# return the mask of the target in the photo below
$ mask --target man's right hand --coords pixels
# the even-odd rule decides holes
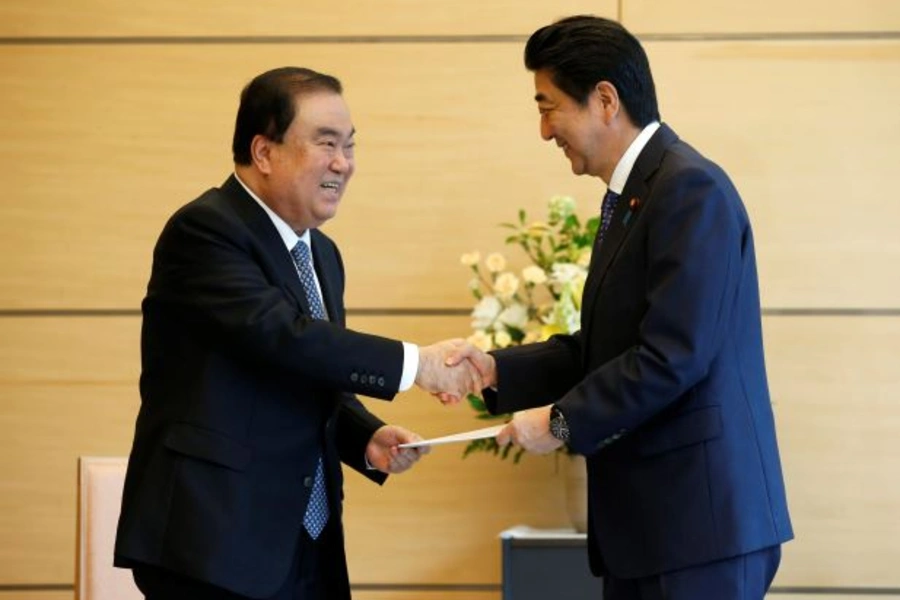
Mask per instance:
[[[415,381],[416,385],[438,397],[443,404],[456,404],[469,393],[479,393],[486,385],[481,368],[475,361],[464,359],[470,356],[482,361],[481,356],[487,356],[463,339],[452,339],[421,347],[419,351],[419,366]],[[455,358],[451,362],[451,357],[463,357]]]

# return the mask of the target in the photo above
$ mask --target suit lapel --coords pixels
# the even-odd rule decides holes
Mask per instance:
[[[308,315],[312,313],[309,306],[292,257],[285,247],[284,241],[272,222],[270,217],[246,191],[233,175],[223,185],[221,189],[231,198],[236,211],[262,247],[265,254],[271,259],[273,267],[283,286],[299,305],[302,311]]]
[[[650,200],[648,180],[657,170],[668,147],[678,139],[676,134],[666,125],[662,124],[643,149],[635,162],[620,196],[604,239],[599,248],[595,245],[583,296],[582,317],[582,330],[589,331],[593,311],[586,309],[594,303],[611,264],[616,256],[642,211],[646,209],[647,204]]]

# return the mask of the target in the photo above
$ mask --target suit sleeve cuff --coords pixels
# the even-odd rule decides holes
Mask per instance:
[[[402,342],[404,351],[403,369],[398,391],[401,392],[406,391],[411,388],[414,383],[419,364],[419,349],[417,345],[405,342]]]

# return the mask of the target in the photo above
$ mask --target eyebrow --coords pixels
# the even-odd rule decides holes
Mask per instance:
[[[316,131],[316,137],[327,136],[331,136],[340,138],[343,134],[338,130],[327,126],[325,127],[319,127]],[[349,134],[348,138],[352,137],[356,134],[356,129],[352,128]]]
[[[537,93],[534,98],[536,102],[546,102],[550,100],[542,93]]]

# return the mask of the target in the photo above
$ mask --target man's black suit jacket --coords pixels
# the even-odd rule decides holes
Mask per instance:
[[[573,450],[588,457],[589,553],[593,572],[624,578],[643,577],[735,556],[778,544],[792,537],[765,369],[756,265],[750,222],[740,198],[725,173],[662,125],[642,150],[625,185],[602,245],[594,250],[582,302],[581,330],[575,335],[554,337],[546,342],[497,351],[498,392],[484,391],[490,410],[503,413],[557,402],[568,422]]]
[[[263,597],[275,593],[285,581],[295,553],[319,455],[325,459],[332,519],[340,519],[342,491],[341,460],[379,483],[385,476],[365,469],[364,452],[372,433],[382,424],[352,394],[391,399],[398,389],[404,355],[401,342],[346,330],[343,305],[344,273],[339,251],[331,240],[316,229],[311,232],[315,265],[330,322],[312,320],[293,260],[268,215],[232,176],[219,188],[212,189],[178,211],[167,223],[155,247],[152,273],[143,305],[141,403],[126,479],[115,550],[116,565],[129,566],[137,562],[161,567],[250,597]],[[328,562],[347,581],[343,553]]]

